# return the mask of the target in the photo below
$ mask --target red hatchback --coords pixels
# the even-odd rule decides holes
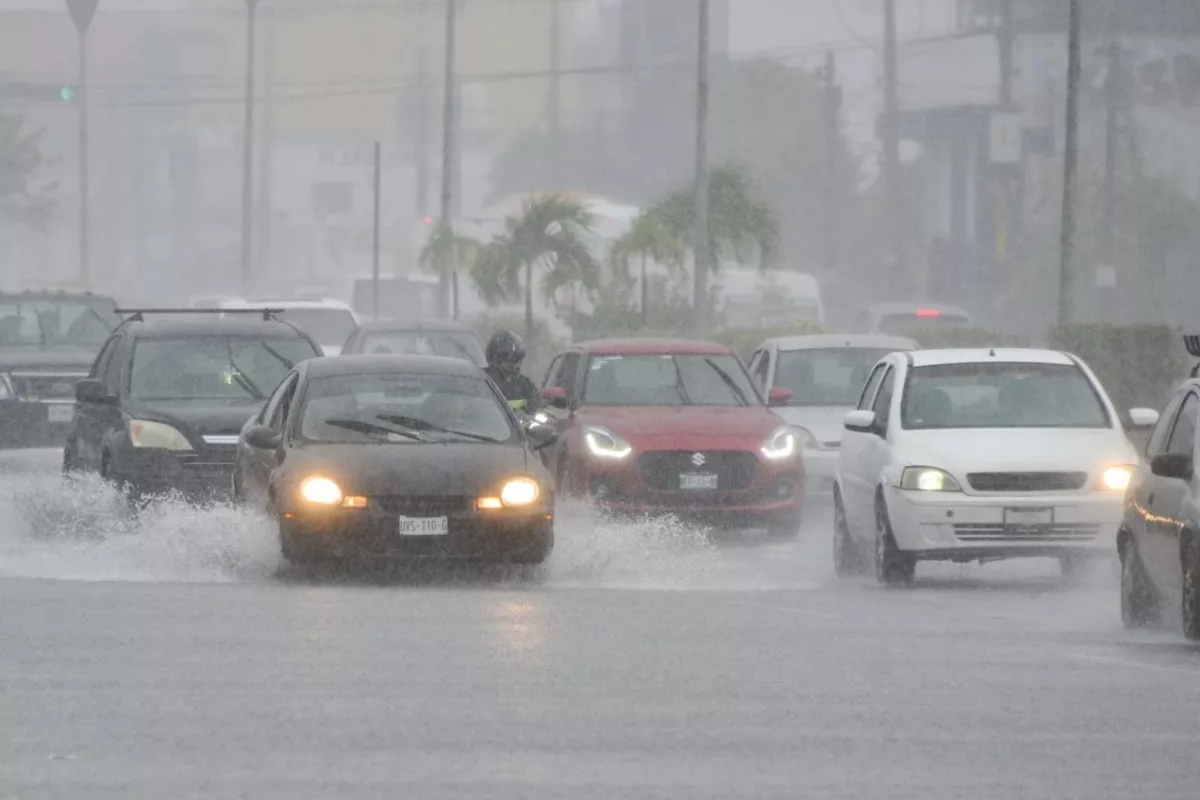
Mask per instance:
[[[763,402],[739,358],[727,347],[714,343],[685,340],[616,339],[583,343],[557,355],[548,372],[542,393],[557,418],[561,437],[546,459],[558,477],[560,492],[589,496],[606,510],[633,514],[672,513],[729,527],[765,525],[774,536],[787,537],[798,535],[805,481],[801,454],[791,428]],[[785,404],[791,393],[775,389],[770,402]]]

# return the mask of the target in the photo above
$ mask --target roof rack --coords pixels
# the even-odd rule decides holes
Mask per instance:
[[[269,321],[274,320],[278,314],[283,313],[284,309],[272,308],[235,308],[227,309],[223,308],[213,309],[179,308],[146,308],[142,309],[116,309],[115,313],[119,315],[130,315],[125,321],[143,321],[146,314],[215,314],[219,315],[230,314],[261,314],[263,321]]]

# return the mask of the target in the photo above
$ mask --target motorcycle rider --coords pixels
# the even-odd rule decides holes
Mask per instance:
[[[495,333],[486,346],[485,354],[488,365],[485,371],[503,393],[513,411],[532,417],[536,416],[543,408],[540,392],[532,380],[520,372],[527,353],[524,343],[517,335],[507,330],[500,330]]]

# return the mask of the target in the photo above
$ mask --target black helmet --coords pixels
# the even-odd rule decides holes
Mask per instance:
[[[486,359],[489,366],[497,366],[505,362],[520,361],[524,360],[527,351],[523,341],[515,334],[507,330],[500,330],[495,333],[488,343],[486,349]]]

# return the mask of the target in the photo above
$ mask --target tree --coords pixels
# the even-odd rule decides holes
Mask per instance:
[[[536,270],[542,272],[541,287],[544,299],[552,299],[560,289],[581,287],[590,292],[598,288],[600,277],[599,264],[589,248],[592,216],[581,203],[552,194],[525,201],[522,216],[506,219],[504,231],[481,249],[471,269],[471,275],[484,300],[490,303],[513,301],[524,295],[526,333],[531,336],[534,330],[533,307],[533,285]]]
[[[469,272],[478,256],[482,245],[475,239],[457,234],[450,223],[440,221],[431,232],[430,237],[420,254],[418,260],[419,266],[426,271],[440,278],[446,279],[451,287],[453,317],[457,320],[459,308],[457,275],[463,271]]]
[[[43,131],[27,131],[22,117],[8,114],[0,114],[0,224],[11,222],[23,223],[42,230],[57,216],[58,204],[56,196],[58,183],[44,176],[51,164],[44,156],[41,146]]]
[[[671,230],[662,214],[651,211],[640,214],[627,233],[611,245],[608,256],[610,279],[599,303],[620,304],[627,308],[630,304],[632,283],[629,269],[631,261],[637,260],[640,273],[638,284],[640,292],[639,307],[642,327],[647,326],[650,301],[650,282],[647,268],[649,262],[668,268],[668,279],[677,278],[683,270],[686,248],[676,231]]]

